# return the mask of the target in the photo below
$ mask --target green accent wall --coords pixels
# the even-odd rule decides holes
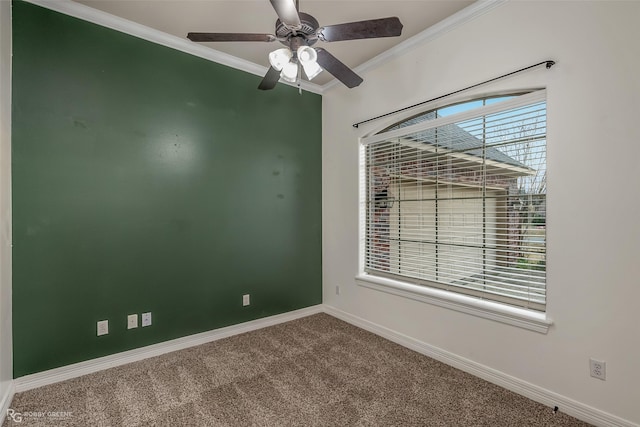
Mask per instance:
[[[24,375],[321,303],[321,96],[280,84],[272,92],[256,90],[262,78],[23,2],[13,2],[13,109],[12,113],[13,299],[14,378]],[[126,330],[127,314],[152,312],[152,326]],[[96,321],[109,319],[110,335],[96,337]],[[242,307],[242,294],[251,293],[251,306]]]

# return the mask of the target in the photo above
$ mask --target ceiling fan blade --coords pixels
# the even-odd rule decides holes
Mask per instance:
[[[324,49],[320,48],[316,48],[317,55],[317,62],[320,66],[339,80],[345,85],[350,88],[356,87],[362,83],[363,79],[343,63]]]
[[[270,1],[278,16],[283,25],[288,28],[292,30],[299,30],[302,26],[296,5],[296,0],[270,0]]]
[[[193,32],[189,32],[187,36],[188,39],[195,42],[218,42],[241,41],[271,42],[276,40],[275,36],[271,34],[243,33],[213,33]]]
[[[278,82],[280,77],[280,71],[279,71],[272,67],[270,67],[257,89],[264,90],[270,90],[274,88]]]
[[[359,39],[401,36],[403,25],[397,17],[383,18],[326,26],[319,28],[317,32],[319,39],[328,42]]]

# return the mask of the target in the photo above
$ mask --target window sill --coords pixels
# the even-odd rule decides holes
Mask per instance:
[[[360,286],[438,306],[507,324],[541,333],[546,334],[552,322],[545,313],[510,306],[491,301],[487,301],[446,291],[426,287],[366,274],[356,276],[356,283]]]

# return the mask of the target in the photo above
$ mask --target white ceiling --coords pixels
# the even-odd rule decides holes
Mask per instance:
[[[108,13],[184,39],[188,32],[225,32],[274,33],[277,16],[268,0],[236,0],[232,1],[210,0],[74,0],[77,2]],[[300,0],[300,10],[315,17],[321,26],[379,18],[397,16],[404,26],[401,37],[345,41],[329,43],[319,42],[317,46],[322,46],[348,66],[354,68],[360,65],[472,4],[471,0],[443,0],[383,1],[354,0],[350,1],[324,0]],[[268,68],[268,52],[282,46],[277,42],[269,43],[253,42],[201,43],[208,47]],[[324,72],[313,80],[314,84],[323,85],[334,79],[330,74]]]

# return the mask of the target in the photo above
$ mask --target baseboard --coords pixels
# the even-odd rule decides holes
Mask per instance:
[[[0,397],[0,420],[3,420],[5,415],[10,407],[15,391],[14,381],[9,381],[8,387]]]
[[[415,339],[382,326],[327,305],[322,304],[298,310],[177,339],[108,356],[29,375],[15,379],[0,398],[0,414],[6,414],[15,393],[74,378],[84,375],[214,341],[228,337],[297,319],[323,312],[432,358],[464,371],[550,407],[558,406],[560,411],[596,426],[609,427],[640,427],[640,425],[594,408],[491,368]]]
[[[306,308],[222,328],[176,339],[91,360],[20,377],[14,380],[14,387],[16,393],[74,378],[106,369],[130,363],[214,341],[247,332],[252,331],[323,312],[322,304]]]
[[[470,360],[441,349],[343,311],[331,306],[323,305],[324,312],[330,315],[373,333],[408,348],[495,384],[550,407],[558,407],[560,411],[581,420],[597,426],[608,427],[640,427],[640,425],[581,403],[569,398]]]

